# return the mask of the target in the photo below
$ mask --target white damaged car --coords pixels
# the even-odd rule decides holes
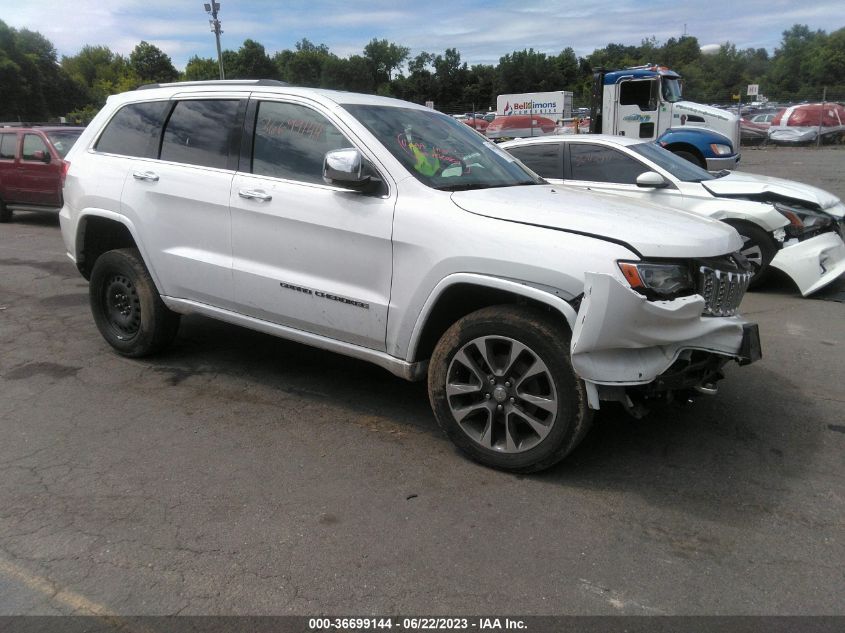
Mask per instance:
[[[751,275],[737,231],[720,222],[620,198],[551,186],[462,122],[422,106],[375,96],[301,88],[263,80],[189,83],[150,87],[111,97],[71,151],[60,220],[66,250],[88,283],[93,320],[106,342],[122,355],[139,358],[163,350],[176,337],[181,314],[194,313],[371,362],[407,380],[428,380],[428,393],[437,421],[458,447],[483,464],[518,471],[539,470],[562,460],[582,439],[602,401],[617,401],[637,415],[645,403],[695,391],[713,394],[728,362],[748,363],[761,358],[758,328],[737,313]]]
[[[790,277],[804,297],[822,288],[845,273],[845,204],[832,194],[817,188],[792,181],[739,172],[710,173],[653,143],[625,137],[602,135],[576,135],[567,137],[524,139],[502,143],[502,147],[549,182],[574,188],[616,194],[693,213],[731,224],[745,241],[742,251],[754,268],[752,287],[763,281],[770,268],[778,269]]]

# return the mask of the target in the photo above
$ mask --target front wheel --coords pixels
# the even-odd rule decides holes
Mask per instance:
[[[98,258],[93,267],[89,288],[90,304],[96,325],[104,338],[118,353],[130,357],[141,357],[158,352],[171,343],[178,331],[180,316],[167,308],[162,301],[153,281],[137,249],[117,249],[105,253]]]
[[[730,224],[736,229],[743,241],[743,245],[740,251],[750,264],[753,271],[753,275],[749,284],[749,288],[756,288],[766,281],[770,272],[769,265],[777,252],[777,245],[769,233],[757,226],[743,222],[738,222]]]
[[[687,151],[680,150],[672,152],[677,155],[677,156],[702,168],[706,169],[706,163],[696,155],[692,153]]]
[[[1,199],[0,202],[0,223],[6,223],[11,221],[13,212],[5,204]]]
[[[542,310],[521,306],[504,305],[481,309],[459,320],[442,336],[435,349],[429,366],[428,387],[431,404],[438,423],[452,441],[472,459],[491,467],[520,472],[540,471],[557,463],[573,450],[586,433],[591,423],[592,413],[588,408],[585,385],[575,374],[570,361],[570,336],[567,328]]]

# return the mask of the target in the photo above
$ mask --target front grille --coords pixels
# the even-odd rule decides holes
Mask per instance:
[[[704,314],[711,316],[732,316],[736,314],[753,274],[752,272],[736,270],[732,271],[722,270],[701,264],[699,268],[699,286],[698,290],[705,300]]]

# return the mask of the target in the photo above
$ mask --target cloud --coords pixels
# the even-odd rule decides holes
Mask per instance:
[[[687,32],[703,42],[732,42],[740,49],[749,47],[774,49],[780,42],[782,32],[797,23],[831,31],[830,18],[841,14],[841,0],[819,0],[811,4],[796,4],[791,0],[711,0],[705,4],[680,3],[664,0],[598,0],[588,3],[557,0],[506,2],[502,0],[464,0],[459,3],[422,3],[417,0],[368,0],[365,9],[351,6],[347,0],[286,0],[222,0],[223,47],[236,50],[247,37],[261,42],[270,53],[294,46],[303,36],[316,43],[325,43],[338,55],[359,54],[370,38],[382,38],[411,47],[413,55],[424,51],[439,53],[454,46],[468,63],[495,63],[508,52],[530,48],[553,55],[570,46],[581,57],[611,42],[634,45],[654,35],[660,42]],[[103,44],[125,55],[142,39],[155,44],[172,57],[176,67],[182,67],[191,55],[215,57],[215,44],[200,0],[75,0],[72,4],[43,0],[4,0],[0,18],[12,27],[36,29],[53,42],[60,54],[74,55],[85,44]]]

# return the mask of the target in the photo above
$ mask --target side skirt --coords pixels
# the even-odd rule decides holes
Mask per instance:
[[[428,361],[410,363],[383,352],[341,341],[305,331],[292,328],[190,300],[161,296],[162,300],[168,308],[181,314],[199,314],[296,342],[370,362],[383,368],[395,375],[408,381],[419,381],[426,377]]]

